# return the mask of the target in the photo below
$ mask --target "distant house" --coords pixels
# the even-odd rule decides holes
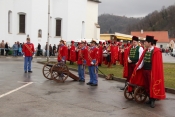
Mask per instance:
[[[169,45],[171,48],[172,50],[174,48],[175,50],[175,38],[170,38],[170,42]]]
[[[140,37],[145,38],[146,38],[146,35],[154,36],[154,38],[158,40],[157,45],[156,46],[161,48],[165,48],[169,47],[169,42],[170,42],[168,34],[168,31],[148,31],[140,32],[136,31],[138,32],[133,31],[132,33],[131,31],[131,35]]]

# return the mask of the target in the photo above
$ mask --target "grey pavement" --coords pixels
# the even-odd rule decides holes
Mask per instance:
[[[175,103],[175,95],[167,93],[167,99],[160,101],[156,101],[156,107],[153,109],[145,104],[139,104],[134,101],[129,101],[124,98],[123,92],[119,88],[125,84],[119,82],[113,81],[107,81],[103,78],[99,78],[99,87],[94,87],[88,86],[84,83],[75,82],[70,78],[67,79],[65,83],[58,83],[45,79],[42,73],[42,69],[43,65],[36,63],[37,59],[34,59],[32,66],[33,73],[24,73],[23,67],[23,63],[22,59],[14,58],[0,58],[0,117],[110,117],[151,117],[174,117]],[[26,85],[26,82],[32,82],[34,83],[20,89],[16,89],[22,86]],[[87,83],[90,77],[86,74],[86,81]],[[77,75],[77,72],[71,72]],[[4,96],[3,94],[8,94]]]
[[[175,57],[173,57],[170,55],[165,55],[165,53],[162,54],[163,60],[163,62],[166,63],[175,63]]]

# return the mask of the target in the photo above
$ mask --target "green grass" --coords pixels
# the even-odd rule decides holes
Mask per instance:
[[[175,64],[173,63],[164,63],[164,71],[165,85],[166,87],[175,89]]]
[[[166,87],[175,89],[175,63],[164,63],[164,71],[165,85]],[[103,65],[100,67],[99,68],[100,70],[101,71],[106,75],[110,74],[114,74],[115,77],[122,78],[123,70],[123,66],[119,65],[112,66],[111,68],[107,68],[107,66]],[[68,61],[67,63],[68,67],[77,69],[77,64],[71,65],[70,66]],[[101,73],[99,71],[99,73],[100,75]],[[88,71],[88,69],[85,70]]]

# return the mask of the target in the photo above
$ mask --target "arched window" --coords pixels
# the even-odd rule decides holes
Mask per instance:
[[[12,11],[9,11],[8,14],[8,33],[12,33]]]
[[[42,38],[42,30],[40,28],[38,31],[38,38]]]

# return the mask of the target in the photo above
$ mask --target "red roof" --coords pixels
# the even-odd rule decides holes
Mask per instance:
[[[168,31],[144,31],[142,35],[141,32],[131,32],[131,35],[141,37],[146,38],[146,35],[154,36],[155,37],[153,38],[158,40],[158,43],[169,43],[170,39],[169,41]]]

